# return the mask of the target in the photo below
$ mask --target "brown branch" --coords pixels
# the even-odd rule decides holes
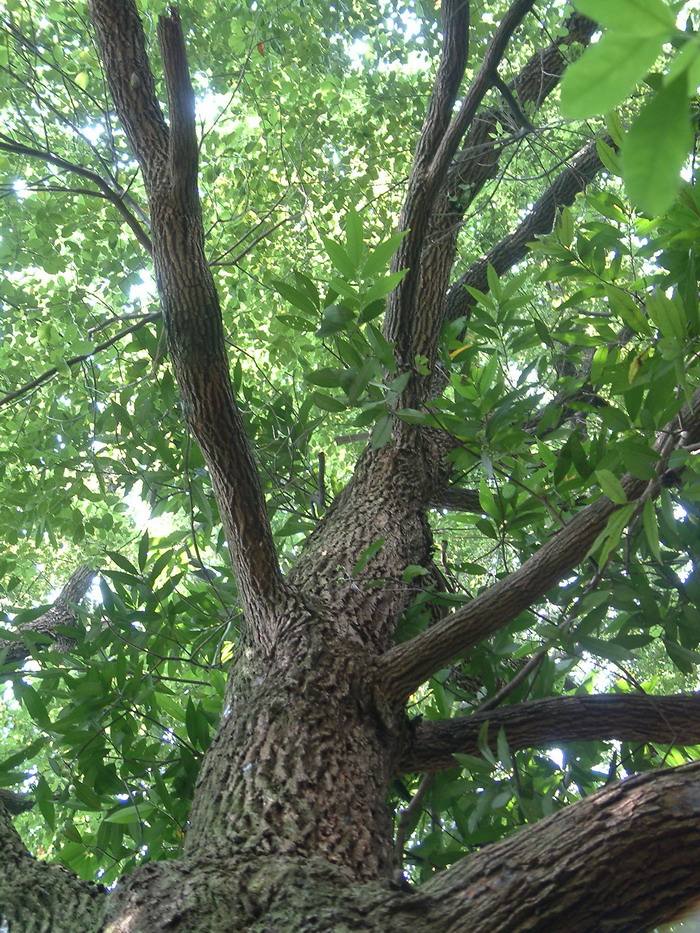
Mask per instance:
[[[455,767],[454,753],[479,754],[480,729],[488,722],[487,740],[494,748],[499,729],[503,729],[511,751],[578,741],[616,740],[630,742],[653,742],[671,745],[691,745],[700,743],[700,693],[684,696],[655,696],[632,694],[612,695],[555,697],[524,702],[496,710],[483,711],[449,720],[417,722],[412,741],[397,765],[397,773],[435,771]]]
[[[197,189],[198,162],[193,97],[179,15],[172,6],[158,25],[172,125],[167,129],[156,96],[143,31],[134,0],[89,0],[89,10],[96,32],[100,54],[119,118],[141,166],[151,211],[154,266],[173,368],[181,396],[184,415],[202,451],[210,475],[248,623],[261,638],[274,638],[270,611],[281,592],[281,576],[259,476],[231,384],[219,298],[205,254],[203,221]]]
[[[108,348],[118,342],[124,337],[139,330],[146,324],[160,317],[160,312],[154,312],[142,316],[139,321],[123,329],[104,342],[95,346],[89,353],[79,355],[65,359],[66,365],[71,366],[87,361],[96,354]],[[28,383],[0,397],[0,407],[5,405],[23,396],[47,382],[59,373],[58,367],[53,367]]]
[[[53,644],[56,650],[63,652],[70,649],[74,644],[74,640],[57,630],[60,626],[71,626],[75,624],[76,614],[72,606],[79,603],[85,596],[97,572],[88,565],[80,565],[71,576],[50,608],[40,616],[17,627],[17,635],[21,637],[23,633],[45,636],[46,641]],[[12,662],[20,661],[30,655],[29,642],[13,639],[0,639],[0,651],[6,660]]]
[[[529,245],[537,236],[549,233],[553,228],[557,213],[562,207],[571,205],[575,198],[598,173],[603,167],[596,148],[596,141],[592,140],[571,157],[567,166],[539,199],[515,231],[502,239],[486,254],[479,259],[450,287],[447,297],[445,311],[447,319],[453,319],[469,314],[475,302],[465,286],[472,286],[483,292],[488,292],[487,268],[490,263],[500,276],[511,268],[529,252]],[[613,144],[609,137],[604,137],[609,146]]]
[[[430,508],[452,511],[463,511],[484,514],[484,510],[481,505],[478,491],[460,488],[446,483],[444,487],[431,493],[430,499],[428,504]]]
[[[613,514],[620,507],[602,495],[598,500],[578,513],[564,528],[554,533],[550,539],[514,572],[503,578],[454,613],[416,637],[389,650],[381,660],[387,697],[394,701],[402,701],[434,672],[460,656],[511,621],[545,595],[549,589],[571,572],[584,557]],[[660,470],[673,447],[700,440],[700,389],[695,394],[692,406],[685,405],[680,414],[659,435],[654,447],[660,457]],[[659,483],[653,488],[646,482],[626,473],[621,482],[629,502],[637,500],[640,496],[658,491]]]
[[[453,933],[549,933],[556,930],[578,933],[605,931],[640,933],[677,918],[696,901],[700,893],[697,870],[700,853],[700,761],[674,769],[639,775],[605,789],[465,859],[428,881],[406,904],[407,914],[413,906],[416,930],[438,930]],[[404,928],[397,922],[387,926],[388,933]],[[401,916],[400,902],[395,915]]]
[[[152,250],[151,240],[146,230],[126,205],[123,193],[117,190],[105,179],[96,172],[57,156],[48,150],[37,149],[14,141],[4,134],[0,134],[0,150],[37,159],[53,165],[67,172],[73,173],[92,181],[99,190],[99,195],[114,205],[143,248],[150,254]],[[87,191],[87,194],[98,195],[98,192]]]
[[[97,933],[102,927],[101,921],[106,900],[104,888],[82,880],[62,866],[36,861],[26,849],[12,823],[9,812],[0,797],[0,925],[4,929],[21,931],[53,929],[55,917],[72,916],[81,918],[80,933]]]

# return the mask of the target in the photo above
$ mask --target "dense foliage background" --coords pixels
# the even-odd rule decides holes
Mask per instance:
[[[61,861],[83,877],[112,882],[140,861],[178,856],[198,767],[221,711],[226,665],[237,644],[236,592],[207,472],[184,424],[168,363],[149,258],[145,195],[133,157],[113,116],[81,3],[2,0],[0,163],[2,167],[0,413],[1,612],[5,638],[25,647],[24,657],[4,661],[0,698],[0,786],[32,794],[37,806],[16,821],[32,851]],[[626,505],[622,474],[656,480],[655,438],[699,384],[697,281],[700,207],[687,103],[697,130],[698,21],[692,4],[668,4],[677,28],[662,22],[641,73],[605,100],[561,113],[557,92],[537,111],[535,133],[506,125],[498,175],[486,184],[463,220],[457,274],[523,222],[570,155],[595,133],[600,136],[601,173],[505,276],[489,269],[487,290],[470,289],[471,311],[446,324],[440,346],[447,391],[426,410],[399,409],[398,418],[448,429],[457,441],[452,460],[471,509],[434,509],[435,566],[406,568],[416,598],[399,625],[397,639],[405,640],[510,571],[600,492],[622,505],[580,569],[461,663],[440,672],[412,698],[411,713],[429,720],[480,709],[488,696],[509,703],[568,694],[695,691],[700,653],[700,459],[692,445],[669,456],[658,497]],[[380,327],[386,297],[402,275],[388,270],[400,238],[393,234],[440,47],[439,10],[432,2],[387,3],[368,0],[239,3],[192,0],[180,6],[199,103],[202,198],[239,401],[256,449],[279,553],[287,566],[351,472],[364,443],[386,444],[403,377],[384,379],[395,363]],[[418,882],[464,855],[629,773],[699,757],[700,748],[606,741],[570,742],[550,749],[511,751],[503,736],[439,774],[396,780],[392,794],[408,876]],[[43,614],[76,568],[84,562],[100,573],[59,651],[48,637],[17,629]],[[500,70],[507,81],[563,26],[563,4],[549,3],[526,19]],[[642,180],[624,135],[643,105],[652,106],[653,147],[675,151],[672,177]],[[467,83],[506,3],[474,3]],[[150,29],[162,5],[145,0],[140,5]],[[665,134],[654,119],[671,110],[679,102]],[[650,144],[638,119],[633,149]],[[484,106],[502,106],[498,89],[491,89]]]

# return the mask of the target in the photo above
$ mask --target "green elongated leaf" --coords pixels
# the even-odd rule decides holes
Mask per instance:
[[[335,368],[321,368],[305,375],[305,381],[313,385],[317,385],[323,387],[337,387],[341,386],[346,375],[346,371]]]
[[[409,231],[403,231],[392,235],[386,240],[381,242],[371,251],[362,268],[362,275],[364,280],[371,280],[386,267],[396,251],[401,242]]]
[[[644,504],[643,514],[643,524],[648,544],[651,551],[656,560],[661,561],[659,534],[656,513],[652,500],[649,497]]]
[[[345,223],[346,241],[346,249],[348,256],[357,269],[360,265],[363,254],[363,227],[362,220],[358,212],[353,209],[348,212]]]
[[[54,830],[56,825],[56,817],[54,804],[52,798],[53,795],[50,787],[43,775],[39,775],[37,782],[34,788],[34,794],[39,810],[51,829]]]
[[[146,530],[139,543],[138,556],[138,562],[140,571],[143,572],[145,568],[147,560],[150,542],[149,534],[147,530]]]
[[[310,394],[314,404],[319,408],[324,411],[337,413],[347,410],[347,405],[340,400],[319,392],[314,391]]]
[[[574,5],[580,12],[594,20],[603,27],[636,36],[666,36],[675,29],[675,17],[670,7],[661,0],[575,0]]]
[[[358,266],[351,258],[342,246],[329,238],[323,237],[322,239],[328,255],[332,263],[341,274],[345,278],[350,281],[354,280],[358,271]]]
[[[686,323],[682,307],[677,302],[666,295],[663,290],[656,288],[652,294],[647,296],[646,305],[649,315],[663,336],[683,341],[686,335]]]
[[[372,431],[371,440],[371,445],[373,449],[379,449],[389,442],[391,438],[393,421],[391,415],[386,415],[378,419]]]
[[[118,824],[127,824],[141,821],[148,818],[155,810],[154,806],[147,803],[137,805],[131,805],[123,807],[106,816],[103,821]]]
[[[634,652],[614,642],[586,636],[577,639],[582,648],[594,656],[621,663],[627,662],[635,657]]]
[[[596,150],[605,168],[612,174],[616,176],[621,176],[622,171],[619,154],[602,139],[596,139]]]
[[[561,83],[562,114],[566,117],[576,119],[586,118],[609,111],[627,98],[647,72],[660,52],[663,39],[659,36],[641,37],[616,33],[608,33],[597,43],[587,49],[583,56],[567,69]]]
[[[600,382],[602,377],[603,373],[608,357],[608,345],[602,345],[595,351],[592,362],[591,369],[591,382],[595,384]]]
[[[375,282],[362,296],[362,304],[364,308],[378,299],[382,298],[389,294],[400,282],[409,271],[405,269],[390,273]]]
[[[42,729],[51,730],[51,723],[46,706],[37,691],[29,684],[21,680],[15,680],[13,687],[15,694],[25,707],[30,716]]]
[[[355,317],[355,312],[344,306],[333,304],[326,308],[324,311],[321,325],[316,332],[316,336],[328,336],[348,329],[349,326],[354,323]]]
[[[277,292],[286,300],[295,307],[309,315],[314,316],[318,313],[318,306],[312,302],[310,298],[300,290],[287,282],[275,279],[271,283]]]
[[[407,409],[397,409],[394,413],[397,418],[410,424],[425,424],[427,415],[427,413],[416,409],[405,408]]]
[[[687,76],[685,71],[655,95],[643,108],[629,129],[622,148],[622,164],[624,181],[630,198],[640,209],[655,215],[662,213],[671,205],[680,187],[682,167],[688,156],[693,137],[688,108]]]
[[[617,504],[623,505],[627,503],[627,498],[619,479],[609,470],[602,469],[595,471],[595,477],[603,493],[613,502]]]
[[[362,571],[368,562],[381,548],[385,542],[386,538],[382,537],[370,544],[362,553],[352,570],[352,576],[355,577]]]

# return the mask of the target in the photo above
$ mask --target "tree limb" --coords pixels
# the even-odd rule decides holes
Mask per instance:
[[[137,322],[123,329],[104,342],[94,347],[89,353],[76,355],[65,360],[66,365],[71,366],[84,362],[91,358],[96,354],[108,348],[118,342],[124,337],[139,330],[146,324],[157,319],[161,316],[160,312],[154,312],[141,316]],[[0,397],[0,407],[12,402],[44,384],[59,373],[58,367],[53,367],[28,383]]]
[[[465,286],[471,286],[488,293],[487,268],[490,263],[500,276],[522,259],[529,251],[529,244],[539,236],[550,232],[553,228],[557,212],[561,207],[571,205],[575,198],[598,173],[603,166],[596,149],[596,140],[592,140],[570,158],[567,166],[538,200],[515,231],[502,239],[486,254],[472,264],[464,274],[450,286],[447,296],[445,310],[446,318],[451,320],[469,314],[475,302]],[[613,141],[608,137],[602,137],[610,146]]]
[[[123,194],[117,190],[105,179],[97,173],[82,166],[59,157],[48,150],[37,149],[14,141],[4,134],[0,134],[0,150],[41,160],[68,172],[76,174],[93,182],[103,197],[114,205],[134,234],[141,246],[150,254],[152,250],[151,240],[145,228],[129,209],[124,200]],[[90,194],[97,194],[97,192],[86,192]]]
[[[641,933],[678,917],[698,900],[697,864],[700,857],[700,761],[677,768],[635,776],[605,789],[544,820],[480,851],[429,880],[416,895],[426,897],[421,917],[428,915],[424,926],[417,922],[413,929],[439,930],[443,933],[550,933],[556,929],[573,933]]]
[[[29,633],[45,636],[48,642],[54,642],[57,651],[67,651],[74,643],[72,639],[56,630],[61,626],[71,626],[75,624],[76,616],[73,606],[83,599],[97,572],[85,563],[78,567],[71,576],[50,608],[37,618],[18,626],[17,634]],[[30,650],[26,642],[14,639],[0,639],[0,653],[4,654],[5,660],[12,662],[22,660],[30,654]]]
[[[199,444],[209,470],[241,596],[251,628],[262,638],[272,639],[270,611],[281,593],[281,577],[259,477],[231,384],[219,298],[204,250],[204,230],[197,186],[198,167],[193,90],[189,76],[179,15],[173,7],[159,19],[158,34],[161,45],[172,126],[167,128],[156,95],[141,24],[134,0],[90,0],[89,11],[96,31],[99,49],[116,109],[142,170],[151,212],[154,266],[172,363],[187,421]]]
[[[515,750],[586,740],[616,740],[630,742],[653,742],[671,745],[691,745],[700,743],[700,693],[684,696],[656,696],[634,694],[573,696],[539,699],[443,721],[421,721],[416,724],[412,743],[406,749],[397,766],[397,773],[439,771],[455,766],[454,752],[479,755],[480,729],[488,722],[487,741],[494,747],[499,730],[503,728],[510,750]]]
[[[516,570],[483,592],[456,612],[414,638],[391,649],[383,655],[380,665],[384,672],[386,696],[392,701],[402,701],[433,673],[506,625],[541,597],[580,562],[619,506],[602,494],[598,500],[581,511]],[[695,394],[692,405],[684,405],[680,414],[660,433],[654,449],[659,453],[661,470],[670,450],[680,445],[700,441],[700,389]],[[634,501],[644,493],[654,492],[647,482],[627,473],[621,481],[628,501]]]

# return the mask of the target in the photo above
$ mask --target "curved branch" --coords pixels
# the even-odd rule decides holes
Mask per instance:
[[[434,672],[460,656],[514,619],[575,568],[584,557],[613,514],[620,507],[602,495],[597,501],[582,510],[515,571],[494,584],[456,612],[414,638],[389,650],[379,662],[385,676],[385,692],[390,701],[401,701],[408,696]],[[660,434],[654,448],[661,456],[660,470],[670,450],[681,444],[695,443],[700,440],[700,389],[695,394],[692,405],[685,405],[680,414]],[[636,500],[644,493],[650,494],[660,489],[660,482],[651,487],[648,482],[626,474],[621,481],[629,502]]]
[[[472,264],[464,274],[450,286],[447,296],[445,309],[446,319],[454,319],[470,313],[475,301],[465,286],[472,286],[483,292],[488,292],[487,268],[490,263],[500,276],[522,259],[529,251],[529,245],[536,237],[550,232],[553,228],[557,212],[561,207],[571,205],[575,198],[598,173],[603,166],[596,148],[596,140],[592,140],[571,157],[567,166],[535,204],[515,231],[502,239],[486,254]],[[611,137],[602,137],[610,145],[614,145]]]
[[[71,357],[65,360],[66,365],[71,366],[84,362],[91,358],[96,354],[108,348],[118,342],[124,337],[137,331],[146,324],[159,318],[161,312],[154,312],[143,316],[135,323],[123,329],[104,342],[96,346],[88,353]],[[0,397],[0,407],[5,405],[23,396],[47,382],[60,372],[57,367],[53,367],[28,383]]]
[[[494,744],[499,731],[503,728],[510,750],[517,750],[587,740],[616,740],[630,742],[654,742],[672,745],[688,745],[700,743],[700,693],[684,696],[655,696],[631,694],[621,695],[571,696],[540,699],[444,721],[419,721],[415,727],[412,743],[405,750],[397,766],[397,773],[437,771],[455,767],[454,753],[479,754],[480,729],[488,722],[487,742]]]
[[[273,639],[271,610],[281,593],[281,576],[259,476],[231,384],[219,298],[205,254],[202,214],[197,187],[198,167],[193,90],[188,69],[180,20],[174,6],[159,19],[158,34],[161,45],[172,126],[168,129],[162,116],[146,51],[144,34],[134,0],[89,0],[89,10],[96,32],[100,54],[119,118],[141,167],[151,210],[154,265],[172,363],[188,424],[201,448],[210,475],[248,623],[261,639]]]
[[[65,171],[76,174],[93,182],[99,190],[100,195],[114,205],[134,234],[137,240],[148,253],[152,253],[152,246],[150,238],[144,227],[129,209],[126,204],[122,193],[114,189],[110,183],[97,173],[82,166],[59,157],[48,150],[38,149],[15,142],[4,134],[0,134],[0,150],[37,159],[53,165]],[[95,195],[99,192],[87,191],[88,194]]]
[[[421,917],[428,915],[425,924],[413,927],[453,933],[542,933],[557,930],[579,933],[604,930],[619,933],[641,933],[678,917],[697,901],[700,890],[696,869],[700,855],[700,761],[666,771],[645,773],[609,787],[469,857],[429,880],[414,897],[425,896]],[[398,924],[387,929],[402,929]]]

